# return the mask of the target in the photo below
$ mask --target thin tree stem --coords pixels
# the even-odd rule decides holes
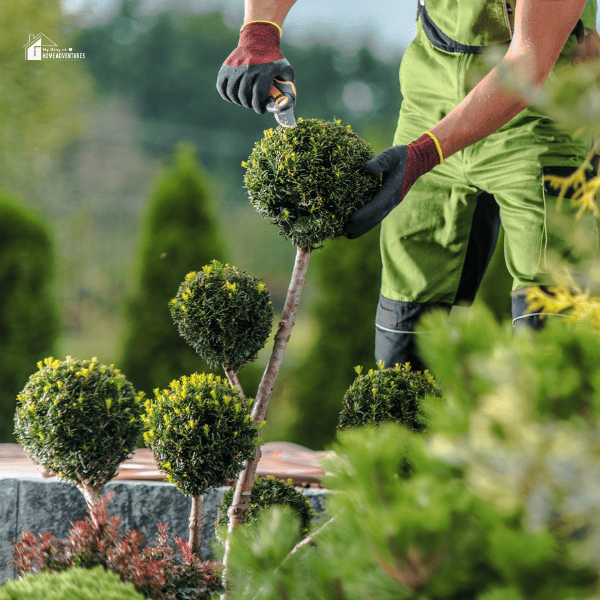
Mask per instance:
[[[290,337],[304,284],[310,256],[310,250],[298,246],[293,271],[284,306],[275,337],[272,352],[258,389],[252,412],[252,419],[257,425],[264,421],[272,391],[283,360],[285,349]],[[229,516],[229,532],[245,521],[250,501],[250,497],[257,467],[261,455],[260,448],[257,446],[254,460],[248,463],[238,478],[231,507],[228,512]],[[224,558],[224,583],[227,579],[227,567],[229,552],[229,543],[227,540]]]
[[[238,392],[243,399],[246,400],[242,387],[236,374],[238,373],[224,369],[227,378],[232,388],[237,389]]]
[[[189,540],[192,552],[198,556],[200,556],[200,551],[202,538],[203,512],[203,497],[201,493],[192,497],[192,505],[189,523]]]

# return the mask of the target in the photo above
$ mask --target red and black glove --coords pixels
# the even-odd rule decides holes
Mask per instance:
[[[389,148],[367,162],[366,169],[374,175],[383,173],[382,185],[370,202],[350,216],[345,228],[346,238],[354,239],[366,233],[380,223],[403,199],[413,184],[419,177],[432,169],[443,161],[441,152],[433,134],[425,133],[417,140],[408,145],[398,145]]]
[[[269,97],[269,91],[275,77],[285,81],[294,81],[294,70],[280,51],[280,29],[276,24],[264,21],[256,21],[245,24],[241,31],[238,46],[225,61],[218,74],[217,81],[217,88],[221,96],[228,101],[247,108],[252,108],[259,114],[265,113]]]

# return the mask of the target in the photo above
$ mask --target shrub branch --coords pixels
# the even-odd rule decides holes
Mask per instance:
[[[301,294],[306,278],[310,255],[310,251],[306,248],[298,246],[292,275],[282,314],[278,326],[270,359],[261,380],[252,412],[252,420],[257,424],[263,423],[265,417],[270,397],[283,360],[284,352],[294,324]],[[230,507],[228,533],[245,521],[250,501],[251,492],[254,482],[256,470],[261,454],[260,449],[257,445],[254,461],[248,463],[238,477],[231,508]],[[230,542],[226,542],[224,565],[226,569]],[[226,582],[226,570],[224,576]]]

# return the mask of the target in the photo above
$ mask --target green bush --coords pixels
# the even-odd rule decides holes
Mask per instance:
[[[379,424],[386,421],[394,421],[404,425],[414,431],[423,431],[426,426],[421,408],[422,401],[428,394],[440,397],[441,393],[429,371],[411,371],[409,364],[386,369],[372,370],[362,376],[362,367],[356,367],[358,376],[344,395],[342,409],[340,413],[338,428],[342,429],[370,424]]]
[[[282,235],[298,246],[311,250],[321,245],[324,240],[343,236],[345,224],[349,216],[368,202],[380,185],[380,177],[371,175],[365,169],[366,162],[373,157],[373,152],[369,145],[351,130],[349,126],[343,126],[339,121],[329,122],[316,119],[299,119],[295,128],[278,128],[265,131],[265,137],[256,144],[247,162],[242,163],[246,170],[244,181],[252,203],[259,213],[280,228]]]
[[[213,367],[222,367],[230,371],[237,372],[241,366],[256,359],[258,351],[264,347],[272,330],[273,310],[269,293],[264,284],[244,271],[214,261],[200,271],[189,273],[181,284],[176,297],[171,300],[171,314],[181,336]]]
[[[590,529],[587,544],[563,535],[560,520],[551,528],[528,523],[527,512],[546,511],[546,506],[535,502],[546,482],[542,481],[524,494],[533,493],[528,504],[505,504],[482,494],[483,489],[470,483],[475,477],[483,484],[493,478],[497,463],[479,464],[479,469],[472,472],[461,458],[477,448],[464,439],[452,454],[446,452],[445,438],[416,436],[396,423],[343,431],[327,466],[327,488],[332,491],[326,505],[327,526],[312,533],[314,544],[291,553],[298,536],[298,518],[272,508],[259,516],[256,528],[240,528],[230,537],[229,586],[237,600],[259,597],[264,600],[316,598],[323,600],[400,600],[512,600],[597,599],[599,584],[594,530]],[[407,450],[416,470],[410,478],[399,477]],[[591,509],[584,509],[585,516],[597,520]]]
[[[60,573],[48,573],[30,574],[17,581],[8,581],[4,586],[0,587],[0,600],[143,600],[144,596],[137,592],[131,583],[123,583],[117,575],[99,566],[93,569],[86,569],[74,567]]]
[[[187,145],[179,145],[172,166],[159,175],[151,191],[148,210],[143,225],[143,240],[138,288],[129,304],[128,319],[129,326],[126,337],[122,367],[134,384],[148,395],[157,387],[164,387],[183,373],[191,373],[202,369],[197,358],[173,327],[168,308],[169,302],[187,273],[198,269],[212,260],[222,258],[223,245],[219,232],[218,223],[211,205],[211,191],[208,185],[208,179],[198,163],[193,149]]]
[[[0,365],[0,442],[15,442],[12,426],[17,394],[24,384],[40,356],[46,356],[51,353],[59,331],[58,316],[54,300],[53,275],[55,268],[55,253],[49,230],[42,220],[27,210],[13,196],[0,192]]]
[[[256,526],[259,514],[269,506],[289,506],[300,519],[302,536],[306,536],[309,531],[311,522],[315,514],[308,499],[289,482],[285,482],[271,477],[257,478],[252,489],[247,517],[245,523],[249,525]],[[217,524],[218,528],[226,529],[229,523],[228,511],[232,503],[235,489],[231,488],[224,495],[218,507]]]
[[[174,483],[181,492],[188,496],[197,496],[222,485],[236,477],[243,467],[244,461],[254,458],[258,431],[250,416],[247,403],[226,381],[212,374],[194,374],[171,382],[169,389],[155,391],[154,398],[146,401],[146,414],[141,417],[146,425],[144,439],[152,451],[160,469],[166,473],[168,481]]]
[[[67,357],[65,361],[48,358],[38,364],[39,371],[31,375],[19,397],[14,421],[17,438],[32,459],[49,471],[58,474],[61,479],[80,487],[89,487],[97,493],[115,474],[120,464],[134,451],[143,427],[141,419],[143,394],[137,393],[121,372],[113,366],[108,367],[95,360],[81,360]]]

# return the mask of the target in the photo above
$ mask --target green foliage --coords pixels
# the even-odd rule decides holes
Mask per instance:
[[[195,374],[171,382],[168,390],[155,390],[154,398],[146,401],[146,414],[141,417],[146,425],[144,439],[152,451],[160,469],[167,474],[167,480],[175,484],[182,493],[188,496],[196,496],[222,485],[236,477],[243,467],[243,462],[254,457],[258,431],[250,416],[247,404],[237,391],[217,375]]]
[[[321,449],[334,439],[340,411],[340,401],[353,380],[353,366],[373,363],[374,336],[373,327],[380,285],[381,263],[379,252],[379,230],[377,228],[356,240],[339,239],[329,242],[318,252],[311,257],[311,280],[316,297],[307,308],[316,333],[309,348],[293,368],[293,384],[289,386],[295,395],[294,402],[297,414],[292,425],[290,440],[314,449]],[[319,419],[313,418],[318,413]]]
[[[273,505],[290,507],[299,519],[301,524],[300,533],[303,537],[308,534],[312,518],[316,515],[308,499],[289,482],[285,482],[271,477],[257,478],[253,486],[250,498],[250,502],[245,523],[249,525],[256,526],[259,514],[269,507]],[[222,528],[226,528],[229,523],[228,511],[232,503],[235,489],[231,487],[224,495],[219,505],[216,524]]]
[[[429,371],[411,371],[409,364],[385,369],[381,368],[376,371],[372,369],[366,374],[362,375],[362,367],[356,367],[358,376],[347,391],[343,399],[343,406],[340,414],[338,428],[341,429],[369,424],[379,424],[386,421],[394,421],[404,425],[411,430],[420,432],[427,428],[421,410],[421,401],[426,395],[442,396]]]
[[[597,449],[600,411],[600,339],[586,321],[570,327],[565,319],[549,320],[545,330],[514,335],[507,324],[498,324],[487,309],[482,307],[450,321],[442,314],[430,314],[422,327],[437,334],[419,336],[421,351],[443,391],[442,397],[425,396],[422,409],[427,416],[427,429],[419,437],[397,423],[343,430],[325,467],[329,475],[323,483],[333,492],[327,499],[327,517],[336,517],[325,529],[312,533],[316,546],[300,548],[289,554],[298,525],[291,517],[272,512],[259,516],[256,532],[237,532],[232,536],[231,567],[232,586],[241,600],[257,595],[262,598],[398,598],[416,600],[562,600],[566,598],[593,600],[600,592],[598,553],[600,549],[600,500],[593,475],[600,469]],[[407,458],[413,468],[408,476],[404,467]]]
[[[230,577],[236,599],[259,597],[266,600],[285,597],[291,599],[318,598],[322,600],[372,598],[418,600],[506,600],[519,599],[538,600],[591,599],[597,596],[599,580],[596,559],[591,556],[585,561],[573,553],[579,542],[557,535],[552,529],[531,527],[522,506],[504,506],[481,495],[460,458],[439,454],[444,440],[429,432],[417,437],[396,422],[343,431],[326,466],[329,475],[325,485],[334,492],[328,497],[327,516],[336,518],[321,530],[313,533],[314,545],[300,548],[292,554],[299,521],[289,512],[273,509],[260,515],[257,528],[235,530],[231,538]],[[411,478],[403,477],[403,460],[407,453],[416,468]]]
[[[222,367],[229,371],[237,372],[245,363],[256,359],[258,351],[264,347],[272,330],[273,310],[269,293],[264,284],[244,271],[222,264],[215,260],[200,271],[189,273],[181,284],[176,297],[171,300],[171,314],[181,336],[213,367]]]
[[[136,449],[136,442],[141,433],[142,393],[137,393],[121,372],[112,365],[108,367],[95,361],[68,358],[64,361],[48,358],[38,364],[39,371],[31,375],[19,396],[15,416],[15,430],[18,440],[25,448],[30,457],[49,471],[58,474],[61,479],[77,486],[90,486],[97,491],[115,475],[119,465]]]
[[[122,583],[117,575],[99,566],[92,569],[86,569],[74,567],[60,573],[48,573],[30,574],[18,581],[8,581],[4,586],[0,587],[0,600],[97,600],[101,598],[105,600],[141,600],[145,597],[137,592],[131,583]]]
[[[350,215],[369,201],[379,186],[381,178],[369,175],[364,166],[373,155],[372,149],[347,126],[343,126],[340,121],[327,122],[316,119],[299,120],[295,128],[280,128],[267,130],[263,139],[256,144],[247,162],[242,164],[246,169],[244,181],[253,205],[261,215],[279,227],[282,235],[299,246],[310,249],[316,248],[325,240],[342,236],[345,223]]]
[[[157,387],[163,387],[180,375],[198,370],[198,360],[174,328],[168,310],[169,302],[185,275],[222,254],[222,244],[210,203],[210,194],[206,176],[200,167],[190,146],[181,144],[177,149],[173,165],[159,176],[151,193],[150,206],[145,220],[139,288],[129,306],[129,328],[124,350],[123,367],[137,387],[149,392]]]
[[[0,191],[0,362],[3,366],[0,370],[0,442],[14,442],[12,425],[16,398],[40,356],[51,352],[59,330],[58,317],[54,300],[53,277],[55,266],[54,246],[48,229],[41,219],[24,208],[15,198]]]

